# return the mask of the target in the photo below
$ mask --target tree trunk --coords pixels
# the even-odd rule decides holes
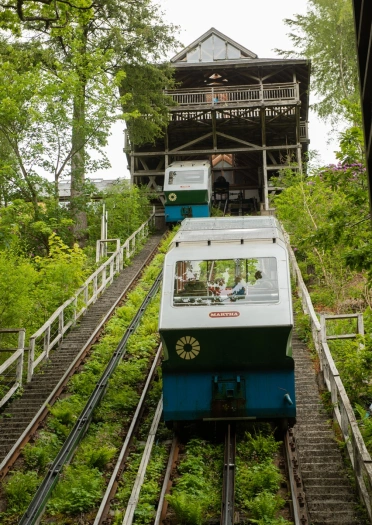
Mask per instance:
[[[85,202],[83,189],[85,178],[85,125],[86,103],[86,80],[84,76],[84,72],[80,72],[80,85],[78,91],[74,94],[73,109],[72,140],[71,177],[71,210],[74,221],[73,233],[75,239],[81,247],[85,244],[87,236],[87,215],[85,209]],[[86,54],[86,34],[84,31],[83,35],[81,49],[82,54]]]

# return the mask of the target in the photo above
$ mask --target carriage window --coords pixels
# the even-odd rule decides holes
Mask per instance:
[[[230,305],[235,302],[240,304],[249,303],[273,303],[279,301],[279,291],[277,271],[277,263],[275,258],[252,258],[248,259],[180,261],[176,262],[173,306]]]
[[[202,184],[204,181],[204,170],[184,170],[182,171],[170,171],[168,177],[168,185],[195,184]]]

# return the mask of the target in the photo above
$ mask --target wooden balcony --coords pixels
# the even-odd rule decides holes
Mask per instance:
[[[226,87],[225,86],[190,89],[166,90],[165,93],[173,98],[176,106],[170,108],[171,111],[183,110],[187,107],[193,109],[220,105],[227,106],[239,106],[269,104],[296,104],[300,102],[299,85],[296,83],[285,83],[281,84],[262,84]]]

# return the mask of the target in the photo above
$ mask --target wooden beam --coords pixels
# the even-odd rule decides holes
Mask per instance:
[[[217,143],[216,124],[216,111],[213,110],[211,113],[212,119],[212,124],[213,142],[213,149],[216,150],[217,150]]]
[[[264,196],[264,205],[266,212],[269,208],[268,187],[267,166],[267,153],[265,149],[263,152],[263,178],[264,186],[263,184]]]
[[[235,137],[221,132],[216,132],[217,135],[231,140],[245,145],[249,147],[253,147],[253,148],[257,147],[257,145]]]
[[[159,171],[153,170],[137,170],[133,173],[136,177],[158,176],[162,176],[165,174],[165,170]]]
[[[187,147],[195,144],[203,140],[212,136],[213,134],[214,133],[210,132],[198,138],[188,142],[177,148],[170,150],[169,151],[170,154],[177,154],[182,152],[179,150],[182,150]]]
[[[269,146],[263,147],[261,146],[257,146],[253,148],[220,148],[216,151],[212,149],[194,150],[173,150],[169,152],[170,154],[174,153],[181,156],[186,155],[200,155],[207,154],[211,155],[221,153],[239,153],[244,152],[249,153],[255,151],[262,151],[264,150],[269,151],[269,150],[273,151],[290,150],[298,148],[297,144],[293,145],[283,144],[285,145],[273,146]],[[134,157],[145,156],[160,156],[165,155],[165,151],[159,151],[155,152],[142,152],[133,154]]]

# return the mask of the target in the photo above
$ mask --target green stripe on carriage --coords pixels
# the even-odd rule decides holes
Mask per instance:
[[[205,189],[201,190],[195,190],[173,191],[164,191],[167,206],[168,205],[172,205],[195,204],[206,204],[209,202],[208,197],[208,190]]]

